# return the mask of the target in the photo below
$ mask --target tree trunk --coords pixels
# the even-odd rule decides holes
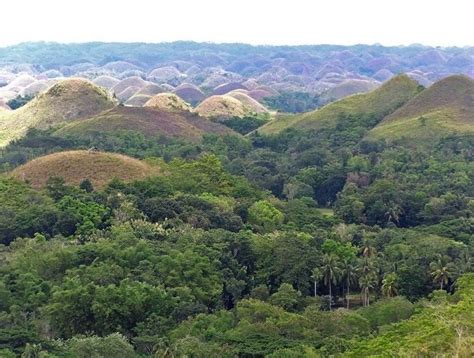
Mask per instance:
[[[330,300],[329,305],[329,309],[332,310],[332,296],[331,281],[329,283],[329,298]]]
[[[443,290],[443,279],[441,279],[440,285],[440,289]]]
[[[347,286],[346,299],[347,309],[349,309],[350,305],[349,299],[350,289],[350,282],[348,277],[347,282]]]
[[[314,284],[314,297],[317,297],[317,282],[315,279]]]

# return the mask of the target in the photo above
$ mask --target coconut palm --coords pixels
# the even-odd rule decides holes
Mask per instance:
[[[371,257],[375,256],[376,252],[376,249],[373,245],[373,243],[371,239],[369,238],[364,238],[362,242],[362,256],[365,257]]]
[[[454,276],[456,269],[453,263],[446,263],[447,259],[442,257],[441,255],[438,255],[437,259],[430,263],[431,274],[435,283],[439,284],[441,291],[448,284],[450,279]]]
[[[352,259],[347,259],[343,261],[342,268],[342,275],[344,278],[346,286],[346,291],[345,295],[346,299],[346,306],[349,310],[350,305],[349,298],[350,292],[350,288],[351,284],[353,284],[357,282],[357,267]]]
[[[340,278],[341,273],[340,264],[336,255],[332,254],[325,254],[322,259],[322,263],[321,270],[323,276],[324,284],[329,287],[330,310],[332,305],[332,284],[337,284]]]
[[[377,278],[375,273],[369,273],[362,275],[359,279],[359,285],[361,289],[361,292],[363,300],[363,305],[365,306],[369,306],[370,304],[370,292],[372,288],[373,290],[377,281]]]
[[[398,276],[394,273],[387,273],[382,281],[382,292],[385,296],[389,297],[393,297],[397,295],[398,294],[398,290],[397,286]]]
[[[318,268],[314,268],[312,271],[311,279],[312,278],[314,282],[314,297],[318,296],[317,295],[317,288],[318,282],[322,279],[323,275],[320,269]]]
[[[403,209],[397,204],[393,203],[387,209],[387,211],[385,213],[385,217],[387,218],[387,222],[399,223],[400,217],[403,213]]]

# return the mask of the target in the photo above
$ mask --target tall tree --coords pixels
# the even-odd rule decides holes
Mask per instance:
[[[330,301],[329,306],[331,310],[332,304],[332,284],[336,285],[340,279],[341,273],[340,263],[337,256],[333,254],[324,254],[322,260],[322,265],[321,270],[323,275],[324,283],[329,289],[329,295]]]
[[[450,279],[455,275],[456,268],[453,263],[447,261],[445,257],[438,255],[437,259],[430,263],[431,273],[434,283],[439,284],[441,291],[448,284]]]
[[[354,260],[348,258],[343,261],[342,268],[342,275],[344,278],[346,287],[345,296],[346,304],[346,308],[349,309],[350,307],[350,297],[349,299],[350,291],[350,286],[356,282],[357,282],[357,267],[354,263]]]
[[[387,273],[382,281],[382,292],[385,296],[389,297],[393,297],[397,295],[398,294],[398,290],[397,286],[398,276],[394,273]]]
[[[312,277],[314,284],[314,297],[317,297],[317,286],[319,282],[323,277],[323,274],[320,268],[314,268],[312,271],[311,279]]]

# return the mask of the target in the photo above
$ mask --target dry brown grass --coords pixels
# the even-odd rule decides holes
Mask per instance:
[[[29,183],[35,188],[43,188],[50,177],[60,177],[64,178],[65,182],[70,185],[78,185],[82,181],[86,179],[90,180],[95,188],[102,188],[115,178],[128,182],[145,178],[159,173],[159,168],[130,157],[119,154],[113,153],[91,152],[82,150],[70,151],[56,153],[37,158],[15,169],[11,174],[15,178]]]
[[[137,76],[133,76],[124,79],[115,85],[112,89],[114,93],[118,94],[124,91],[129,87],[137,87],[140,89],[144,87],[149,83]]]
[[[128,106],[142,107],[145,103],[151,99],[151,96],[147,95],[137,94],[135,94],[127,100],[124,104]]]
[[[192,109],[190,105],[182,99],[173,93],[159,93],[147,101],[143,106],[148,107],[173,111],[189,111]]]
[[[21,136],[30,128],[36,128],[45,129],[61,123],[89,117],[96,115],[103,111],[114,107],[116,103],[107,91],[95,85],[91,82],[83,79],[68,79],[57,83],[52,86],[45,92],[41,94],[24,106],[14,111],[0,113],[0,146],[5,145],[10,141]]]
[[[204,117],[241,117],[245,116],[248,112],[243,104],[238,100],[230,96],[224,95],[218,96],[212,96],[207,98],[202,102],[195,108],[195,112]]]
[[[224,126],[199,117],[198,115],[189,112],[181,111],[169,111],[146,107],[117,107],[92,118],[78,121],[67,125],[56,132],[55,135],[60,136],[88,137],[101,133],[120,131],[132,131],[139,132],[148,137],[159,136],[161,135],[169,137],[181,138],[189,140],[200,140],[205,133],[224,134],[237,134],[230,129]]]
[[[264,106],[254,99],[247,94],[239,90],[235,90],[226,94],[240,101],[247,109],[248,110],[254,113],[260,114],[261,113],[268,113],[268,110]]]

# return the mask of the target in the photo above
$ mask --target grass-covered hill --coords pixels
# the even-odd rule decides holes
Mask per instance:
[[[102,188],[113,179],[116,178],[126,182],[136,180],[143,179],[159,172],[158,168],[136,159],[120,154],[99,152],[80,150],[68,151],[51,154],[37,158],[15,169],[10,175],[22,181],[28,182],[33,188],[40,188],[44,187],[50,177],[62,177],[67,185],[78,185],[84,180],[88,179],[92,184],[94,188]]]
[[[174,111],[191,111],[191,106],[177,95],[172,93],[160,93],[155,95],[147,101],[144,105],[145,107],[149,107],[157,109],[167,110]]]
[[[312,129],[317,129],[329,125],[342,116],[362,116],[373,117],[377,120],[381,120],[386,115],[394,111],[416,95],[420,91],[420,87],[417,82],[404,75],[399,75],[386,82],[379,88],[367,94],[359,94],[347,97],[333,103],[327,105],[315,111],[298,115],[292,115],[282,116],[262,127],[258,131],[264,134],[275,134],[287,128]]]
[[[65,137],[69,136],[78,137],[86,137],[119,131],[130,131],[139,132],[148,137],[164,135],[163,136],[193,140],[200,139],[205,133],[223,134],[236,134],[232,130],[220,124],[211,122],[187,111],[171,111],[146,107],[129,107],[119,106],[88,119],[76,121],[68,124],[55,132],[57,136]]]
[[[198,105],[194,110],[198,114],[203,117],[214,118],[220,118],[243,117],[258,114],[268,113],[268,111],[265,107],[249,96],[245,92],[233,91],[223,95],[214,95],[207,98]]]
[[[437,82],[419,94],[393,113],[389,115],[371,131],[370,136],[375,138],[394,139],[406,138],[431,139],[453,133],[474,133],[474,80],[466,76],[457,75],[448,77]]]
[[[21,136],[30,128],[35,128],[44,129],[61,123],[90,117],[96,115],[105,110],[113,108],[116,104],[107,91],[84,79],[69,79],[57,83],[28,103],[24,106],[14,111],[4,111],[0,113],[0,147],[8,143],[8,142]]]

